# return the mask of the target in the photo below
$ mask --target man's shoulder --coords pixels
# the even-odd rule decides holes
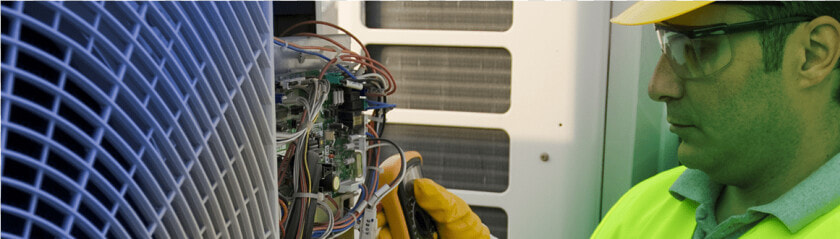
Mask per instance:
[[[686,169],[683,165],[660,173],[641,182],[634,186],[615,203],[594,232],[592,238],[691,238],[695,224],[694,218],[694,211],[697,205],[691,202],[677,200],[670,194],[669,188]]]
[[[671,195],[669,188],[686,169],[683,165],[662,172],[639,183],[634,186],[619,199],[613,207],[619,211],[623,211],[627,214],[637,216],[650,213],[656,210],[673,210],[680,207],[682,203]]]
[[[630,190],[627,194],[636,193],[655,193],[663,195],[670,196],[668,190],[671,186],[687,168],[684,166],[680,166],[661,172],[641,182],[634,186]]]

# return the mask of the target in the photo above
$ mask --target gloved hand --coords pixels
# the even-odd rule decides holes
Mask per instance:
[[[432,218],[436,222],[438,231],[440,238],[491,238],[488,228],[480,220],[480,219],[463,200],[450,192],[430,179],[423,178],[414,180],[414,191],[417,202]],[[392,235],[385,216],[382,210],[378,210],[377,217],[378,226],[380,230],[378,234],[378,239],[391,239]]]
[[[391,234],[389,226],[388,226],[386,217],[383,210],[377,210],[377,226],[379,229],[377,236],[378,239],[391,239],[393,238]]]
[[[424,178],[418,178],[413,180],[414,199],[421,208],[428,213],[437,226],[437,237],[446,239],[455,238],[491,238],[488,227],[481,223],[479,218],[464,201],[430,179]],[[401,188],[399,188],[384,196],[377,211],[378,239],[409,239],[410,237],[402,207],[397,192]],[[396,154],[385,160],[381,165],[384,171],[380,176],[379,188],[396,178],[401,168],[400,155]],[[409,151],[404,153],[408,161],[409,168],[418,167],[411,164],[423,159],[417,151]]]
[[[490,238],[490,233],[488,227],[483,224],[480,219],[470,208],[467,203],[430,179],[424,178],[414,180],[414,192],[417,202],[432,218],[437,223],[437,227],[440,238]]]

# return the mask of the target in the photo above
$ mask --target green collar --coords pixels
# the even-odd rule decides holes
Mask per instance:
[[[791,233],[795,233],[823,214],[840,205],[840,179],[840,153],[831,159],[792,189],[770,203],[749,208],[746,213],[755,212],[765,213],[779,218]],[[701,204],[714,205],[724,185],[712,182],[708,176],[700,170],[688,169],[674,182],[670,189],[672,196],[679,200],[689,199]]]

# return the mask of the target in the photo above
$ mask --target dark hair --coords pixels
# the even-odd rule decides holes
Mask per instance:
[[[830,16],[840,21],[840,2],[805,2],[781,1],[779,2],[730,2],[727,4],[735,4],[756,19],[774,19],[793,16]],[[790,33],[799,25],[795,24],[784,24],[778,26],[772,27],[759,31],[761,45],[763,50],[763,61],[765,71],[770,72],[776,71],[780,68],[783,55],[783,48]],[[840,88],[839,86],[834,95],[835,100],[840,104]],[[840,60],[835,68],[840,69]]]

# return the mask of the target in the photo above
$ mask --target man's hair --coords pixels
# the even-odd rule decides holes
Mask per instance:
[[[800,2],[783,1],[779,2],[756,2],[752,3],[746,2],[729,2],[736,5],[751,15],[756,19],[775,19],[793,16],[810,16],[814,17],[825,16],[830,16],[840,21],[840,2]],[[772,72],[776,71],[780,68],[783,56],[783,49],[788,37],[799,24],[783,24],[758,31],[763,52],[763,58],[764,68],[766,72]],[[835,100],[840,104],[840,88],[839,86],[834,95]],[[840,60],[835,68],[840,69]]]

